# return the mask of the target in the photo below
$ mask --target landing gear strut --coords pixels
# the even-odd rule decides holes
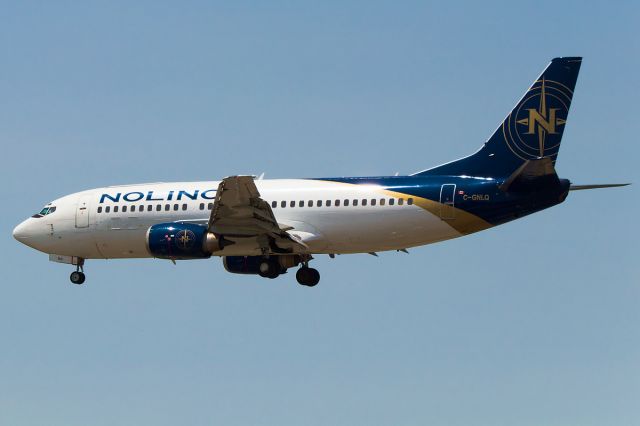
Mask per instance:
[[[74,284],[80,285],[84,283],[86,278],[84,273],[83,270],[84,259],[79,259],[77,264],[76,267],[76,271],[72,272],[70,276],[70,281]]]

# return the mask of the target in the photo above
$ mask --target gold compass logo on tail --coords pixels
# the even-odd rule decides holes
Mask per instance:
[[[572,92],[562,84],[551,80],[540,79],[534,84],[517,107],[512,112],[503,125],[503,130],[506,143],[514,154],[523,159],[527,160],[545,157],[553,157],[557,155],[572,96]]]

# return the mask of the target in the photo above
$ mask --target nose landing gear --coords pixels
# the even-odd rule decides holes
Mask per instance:
[[[72,272],[70,276],[70,281],[74,284],[80,285],[84,283],[86,278],[84,273],[83,270],[84,259],[78,259],[78,262],[76,266],[76,271]]]

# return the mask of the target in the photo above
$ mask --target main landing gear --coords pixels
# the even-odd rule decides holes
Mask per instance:
[[[312,287],[318,284],[320,280],[320,276],[319,272],[315,269],[308,266],[308,260],[303,262],[303,266],[301,266],[298,270],[296,274],[296,278],[299,284],[305,286]]]
[[[262,261],[259,265],[259,274],[261,277],[273,279],[278,277],[283,271],[281,266],[277,260],[273,258],[267,258]]]
[[[79,259],[77,264],[76,267],[76,271],[72,272],[70,276],[70,281],[74,284],[80,285],[84,283],[86,278],[84,273],[83,270],[84,259]]]
[[[272,279],[276,278],[280,275],[286,273],[288,268],[292,268],[301,263],[301,266],[296,273],[296,278],[298,283],[305,286],[312,287],[318,284],[320,280],[320,273],[315,269],[309,267],[309,261],[313,258],[309,255],[303,256],[299,256],[290,263],[285,263],[287,261],[277,256],[266,257],[262,259],[258,265],[258,274],[262,277]]]

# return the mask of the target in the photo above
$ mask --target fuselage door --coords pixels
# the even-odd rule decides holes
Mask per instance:
[[[76,228],[85,228],[89,226],[90,196],[81,196],[78,202],[76,211],[75,224]]]
[[[440,215],[441,219],[446,220],[450,220],[455,219],[455,202],[456,184],[445,184],[441,186],[440,197]]]

